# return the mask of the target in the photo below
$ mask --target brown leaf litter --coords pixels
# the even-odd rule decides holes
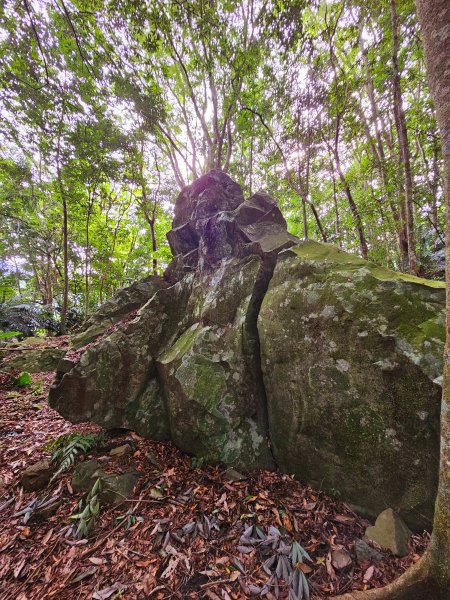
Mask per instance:
[[[96,433],[100,428],[91,424],[72,425],[49,407],[45,398],[54,373],[33,374],[33,386],[21,389],[11,387],[9,378],[3,378],[0,398],[0,600],[79,599],[197,599],[288,598],[288,584],[283,580],[288,565],[287,552],[295,542],[310,556],[289,567],[296,582],[307,580],[312,600],[327,598],[343,592],[382,586],[398,576],[420,557],[428,542],[428,534],[413,536],[410,553],[401,560],[384,551],[382,561],[376,564],[356,564],[354,543],[362,537],[369,522],[357,516],[348,506],[284,474],[265,471],[255,472],[244,478],[230,477],[221,466],[192,467],[190,458],[168,442],[159,443],[146,440],[130,432],[117,432],[109,442],[114,446],[129,442],[133,451],[122,456],[109,456],[107,449],[92,454],[109,472],[138,471],[140,476],[133,495],[120,506],[103,506],[91,538],[79,540],[66,536],[70,521],[82,494],[73,492],[70,471],[63,474],[41,492],[25,493],[19,485],[20,476],[25,467],[52,455],[43,448],[49,440],[69,432]],[[55,499],[55,508],[24,522],[23,510],[34,501],[47,498]]]

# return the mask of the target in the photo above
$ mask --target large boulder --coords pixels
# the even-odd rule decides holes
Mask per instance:
[[[259,257],[249,257],[244,260],[229,259],[215,272],[199,272],[194,279],[182,334],[158,356],[158,371],[164,389],[173,441],[181,448],[206,460],[246,466],[272,466],[267,437],[268,431],[265,396],[260,374],[256,319],[263,296],[262,289],[268,282],[267,270]]]
[[[127,289],[92,316],[83,333],[74,340],[76,348],[59,365],[49,403],[73,422],[92,420],[106,427],[126,427],[152,439],[171,439],[181,448],[201,459],[228,464],[240,469],[276,466],[334,492],[373,516],[390,505],[414,528],[429,524],[432,514],[438,463],[438,433],[443,341],[444,285],[390,272],[325,244],[302,242],[287,232],[286,223],[275,201],[262,191],[245,200],[240,187],[221,171],[213,170],[182,191],[175,205],[175,218],[168,238],[174,257],[163,278],[151,278],[136,302],[129,301]]]
[[[437,483],[442,360],[444,337],[444,290],[442,284],[392,272],[327,245],[310,241],[302,243],[280,256],[259,316],[262,366],[268,404],[271,437],[275,459],[281,468],[325,489],[338,491],[342,498],[375,515],[386,507],[392,507],[410,522],[425,526],[430,526]]]
[[[66,418],[74,422],[93,421],[109,428],[130,428],[147,437],[157,439],[168,439],[170,435],[167,414],[155,363],[161,346],[174,340],[179,334],[179,325],[184,317],[191,284],[187,279],[168,288],[160,288],[132,319],[117,325],[110,334],[101,336],[96,343],[90,343],[84,352],[76,351],[67,354],[58,369],[55,385],[50,389],[50,403]]]

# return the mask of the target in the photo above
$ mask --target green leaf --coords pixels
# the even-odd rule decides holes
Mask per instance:
[[[15,379],[14,380],[14,385],[18,387],[25,387],[31,385],[32,381],[32,379],[29,373],[27,372],[23,372]]]

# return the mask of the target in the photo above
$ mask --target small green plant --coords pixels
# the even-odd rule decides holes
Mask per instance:
[[[47,443],[45,449],[54,451],[51,461],[59,466],[51,478],[51,482],[59,475],[73,466],[77,457],[80,453],[85,454],[101,444],[103,437],[98,435],[91,434],[85,435],[76,433],[65,434]]]
[[[83,539],[87,537],[94,527],[96,519],[100,511],[99,495],[101,491],[101,480],[97,478],[92,488],[84,499],[82,498],[79,502],[77,508],[78,512],[69,518],[75,522],[68,531],[68,535],[73,535],[78,539]]]
[[[122,523],[126,531],[127,530],[129,529],[138,522],[142,522],[144,521],[143,517],[134,515],[130,512],[126,513],[127,514],[117,516],[116,519],[117,521]]]
[[[29,373],[27,372],[21,372],[18,377],[13,380],[13,384],[18,387],[25,387],[31,385],[32,381],[32,379]]]
[[[14,331],[12,332],[0,332],[0,340],[18,336],[22,335],[22,333],[20,332]]]

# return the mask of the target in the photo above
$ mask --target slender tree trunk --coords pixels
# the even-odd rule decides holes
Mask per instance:
[[[253,147],[254,143],[253,130],[253,124],[254,116],[252,113],[252,130],[250,144],[250,154],[249,175],[249,192],[250,196],[252,195],[253,185]]]
[[[57,147],[57,177],[63,211],[63,270],[64,274],[63,289],[63,301],[61,313],[60,331],[63,336],[66,332],[66,327],[68,304],[69,275],[68,270],[68,213],[67,200],[62,178],[60,159],[61,149],[61,130],[58,134]]]
[[[430,189],[432,198],[431,202],[431,206],[430,217],[436,232],[439,232],[438,210],[437,201],[437,197],[439,185],[440,176],[439,167],[439,152],[438,145],[435,140],[433,148],[433,163],[432,176],[430,182]]]
[[[394,115],[400,150],[401,163],[404,176],[405,208],[405,218],[408,248],[408,253],[409,269],[411,273],[417,274],[418,270],[414,229],[413,186],[410,151],[407,132],[405,112],[403,106],[400,72],[398,63],[399,41],[399,26],[398,15],[396,5],[397,0],[390,0],[392,35],[393,40],[392,47],[392,62],[393,76],[392,80],[394,100]]]
[[[439,484],[435,509],[433,532],[429,546],[423,558],[397,580],[384,588],[363,592],[357,592],[339,596],[338,600],[448,600],[450,595],[450,401],[450,51],[450,3],[446,0],[416,0],[423,34],[429,83],[436,110],[437,119],[442,139],[442,151],[444,162],[444,192],[446,204],[446,337],[446,344],[444,354],[444,378],[441,417],[441,439]]]
[[[394,223],[398,251],[400,259],[401,270],[405,271],[408,267],[408,250],[407,235],[405,221],[401,219],[397,201],[394,197],[389,185],[386,166],[386,161],[381,134],[380,133],[378,127],[376,127],[376,144],[372,138],[370,127],[366,119],[362,103],[361,104],[358,111],[364,128],[365,135],[379,172],[382,185],[386,195]],[[373,113],[378,115],[378,111],[373,93],[373,86],[368,86],[372,91],[370,100]],[[378,119],[376,119],[375,124],[377,123]]]
[[[368,253],[368,248],[363,225],[362,220],[352,194],[350,187],[341,167],[339,153],[335,149],[334,156],[337,171],[352,214],[353,219],[358,235],[361,254],[363,258],[367,259]]]
[[[87,209],[85,229],[85,239],[86,243],[85,258],[85,311],[84,318],[87,319],[89,312],[90,295],[89,282],[90,258],[90,235],[89,237],[90,220],[92,209],[93,201],[90,197],[88,204]]]
[[[335,234],[337,238],[338,242],[340,248],[342,248],[342,242],[340,226],[340,219],[338,203],[337,196],[337,192],[336,179],[335,175],[334,166],[330,156],[330,171],[332,179],[333,189],[333,201],[335,212]]]

